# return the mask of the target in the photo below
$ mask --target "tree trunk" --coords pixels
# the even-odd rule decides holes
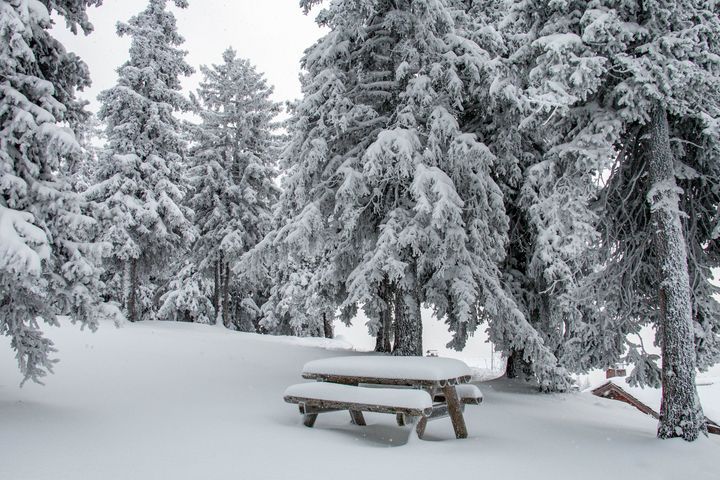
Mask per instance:
[[[524,359],[524,352],[521,350],[513,350],[507,359],[506,374],[506,378],[519,378],[525,380],[532,377],[532,371],[531,364]]]
[[[384,304],[384,308],[380,315],[379,323],[380,323],[376,337],[376,342],[375,351],[380,352],[387,353],[391,352],[391,343],[390,343],[392,316],[392,293],[387,281],[385,281],[381,287],[379,293],[379,295]]]
[[[402,311],[400,317],[396,319],[397,323],[396,347],[393,351],[393,355],[408,356],[423,356],[422,341],[422,324],[419,294],[416,285],[417,285],[416,278],[413,271],[410,278],[405,278],[412,287],[405,291],[400,290],[396,298],[402,305]]]
[[[223,286],[223,306],[222,304],[223,322],[225,327],[229,327],[230,323],[229,300],[229,288],[231,276],[230,270],[229,263],[225,263],[225,272]]]
[[[696,363],[686,245],[680,218],[678,190],[669,140],[669,131],[666,111],[657,105],[652,113],[649,129],[649,152],[648,169],[650,190],[647,195],[651,210],[652,237],[659,277],[659,298],[660,310],[659,327],[661,339],[662,369],[662,395],[659,426],[657,434],[659,438],[681,437],[688,441],[696,440],[701,432],[706,433],[706,427],[695,384]]]
[[[394,340],[392,349],[393,355],[397,351],[402,351],[402,342],[403,340],[400,333],[400,327],[403,322],[402,318],[404,317],[404,306],[400,290],[396,288],[392,293],[390,298],[392,298],[394,307],[394,315],[393,332]]]
[[[138,322],[137,301],[138,280],[137,275],[137,259],[132,258],[129,263],[129,289],[127,303],[127,309],[128,319],[132,322]]]
[[[333,324],[333,320],[331,316],[329,316],[325,313],[323,313],[323,319],[324,337],[327,338],[334,338]]]
[[[213,305],[215,316],[216,323],[218,320],[220,308],[221,277],[220,267],[221,268],[219,260],[214,261],[214,282],[213,301]]]

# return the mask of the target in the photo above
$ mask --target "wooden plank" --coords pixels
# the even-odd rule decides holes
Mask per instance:
[[[293,403],[304,404],[306,409],[309,407],[314,407],[322,409],[353,410],[365,411],[379,413],[399,413],[417,417],[428,416],[432,413],[432,408],[420,409],[405,408],[379,405],[372,405],[356,403],[331,401],[320,399],[295,397],[293,396],[285,396],[284,399],[287,403]]]
[[[351,418],[352,423],[359,426],[366,426],[366,424],[362,411],[350,409],[349,411]]]
[[[448,412],[450,416],[456,436],[456,438],[467,438],[468,434],[463,415],[462,406],[458,398],[457,391],[453,385],[446,385],[443,389],[443,393],[446,399],[448,408]]]
[[[315,414],[326,413],[340,411],[343,409],[335,408],[320,408],[313,406],[309,406],[301,404],[300,403],[299,408],[301,414]]]
[[[459,400],[462,404],[467,405],[479,405],[483,402],[483,398],[473,398],[467,397],[465,398],[460,398]],[[445,396],[442,394],[438,394],[433,397],[433,402],[446,402]]]
[[[385,385],[408,386],[431,386],[438,385],[441,383],[437,381],[406,379],[393,379],[368,377],[341,376],[329,374],[303,373],[302,377],[306,379],[312,379],[316,380],[349,385],[366,384]],[[442,381],[443,385],[447,381]]]
[[[448,384],[456,385],[463,383],[467,383],[471,380],[471,376],[466,376],[454,378],[439,380],[405,379],[401,379],[374,377],[350,376],[318,373],[303,373],[302,378],[350,385],[366,384],[383,385],[409,386],[426,387],[442,387]]]

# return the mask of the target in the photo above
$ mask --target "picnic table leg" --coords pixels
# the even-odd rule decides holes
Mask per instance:
[[[360,426],[366,426],[366,423],[362,412],[358,410],[349,410],[349,411],[351,418],[353,424]]]
[[[418,438],[422,439],[424,435],[427,425],[428,421],[428,417],[423,417],[419,419],[419,420],[416,427],[416,430]]]
[[[448,406],[448,410],[456,436],[456,438],[467,438],[468,434],[463,415],[462,407],[460,403],[456,389],[454,385],[447,384],[443,388],[443,392]]]
[[[311,428],[313,427],[318,415],[317,413],[312,413],[310,414],[304,414],[303,417],[303,424],[308,427]]]

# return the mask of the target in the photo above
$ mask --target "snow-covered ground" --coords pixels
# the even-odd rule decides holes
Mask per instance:
[[[149,322],[115,328],[107,324],[94,334],[69,326],[49,331],[60,350],[61,361],[45,387],[31,384],[18,388],[20,378],[5,338],[0,343],[0,479],[16,480],[147,479],[377,479],[493,478],[512,479],[604,479],[609,477],[643,479],[717,479],[720,466],[720,436],[691,443],[655,440],[655,421],[629,406],[585,394],[543,395],[502,379],[481,384],[485,403],[465,410],[470,438],[456,441],[447,418],[429,423],[425,440],[405,444],[409,431],[396,426],[390,415],[367,414],[368,427],[353,426],[344,412],[321,415],[314,429],[303,427],[296,406],[284,403],[281,396],[288,385],[299,382],[302,365],[310,360],[350,354],[348,342],[264,337],[199,325]]]

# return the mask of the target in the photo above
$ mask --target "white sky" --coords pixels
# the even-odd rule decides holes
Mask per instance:
[[[312,45],[324,32],[314,22],[314,13],[304,16],[297,0],[190,0],[188,9],[177,9],[170,0],[167,5],[176,15],[179,33],[187,40],[181,47],[189,52],[185,60],[196,69],[196,73],[183,81],[184,93],[195,90],[201,78],[197,67],[202,64],[207,65],[220,63],[222,53],[229,45],[236,49],[240,57],[248,58],[275,88],[275,101],[291,100],[300,97],[299,62],[304,50]],[[101,7],[88,9],[95,31],[90,35],[71,35],[61,19],[53,32],[68,50],[77,54],[88,64],[93,85],[79,96],[92,102],[88,108],[96,113],[98,106],[97,95],[114,84],[117,78],[116,69],[128,59],[129,37],[118,38],[115,26],[118,21],[125,21],[145,8],[147,0],[106,0]]]

